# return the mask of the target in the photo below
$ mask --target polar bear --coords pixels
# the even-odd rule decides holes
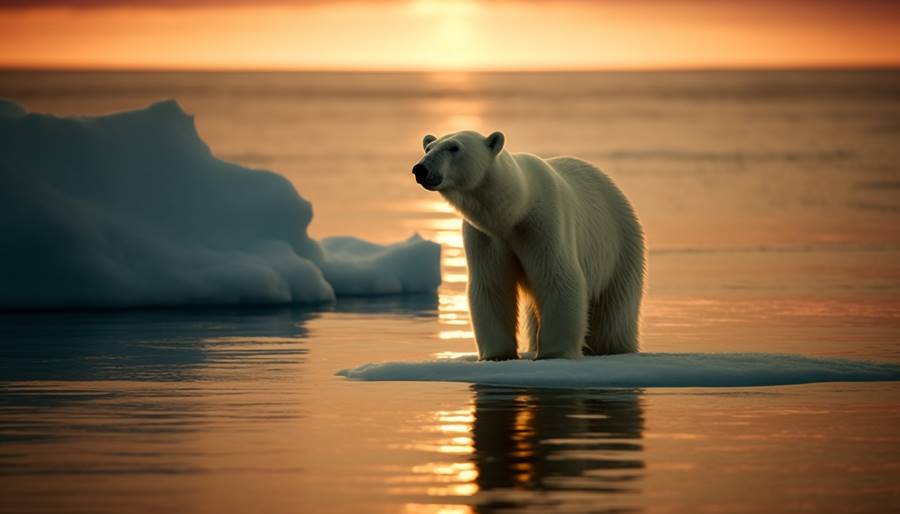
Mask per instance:
[[[438,192],[463,215],[463,238],[469,273],[467,295],[480,360],[517,359],[517,330],[521,328],[529,350],[539,359],[563,358],[636,352],[638,348],[638,326],[645,265],[644,233],[629,202],[612,180],[592,164],[574,157],[541,158],[527,153],[511,153],[504,150],[505,136],[497,131],[486,137],[474,131],[461,131],[438,138],[428,134],[423,141],[425,156],[411,169],[417,182],[428,190]]]

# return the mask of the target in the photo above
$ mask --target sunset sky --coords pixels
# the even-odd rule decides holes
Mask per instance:
[[[0,63],[1,67],[267,69],[640,69],[656,68],[883,66],[900,66],[900,2],[871,1],[759,0],[692,1],[682,0],[533,1],[441,0],[383,1],[223,0],[0,0]]]

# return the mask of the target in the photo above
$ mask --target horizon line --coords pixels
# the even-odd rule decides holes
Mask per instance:
[[[48,72],[97,73],[108,72],[159,73],[362,73],[385,74],[505,73],[628,73],[651,72],[691,72],[792,71],[812,72],[819,71],[900,71],[900,62],[890,63],[780,64],[758,65],[687,65],[576,67],[487,67],[465,68],[363,67],[288,67],[257,67],[151,66],[135,66],[105,65],[93,66],[71,65],[5,65],[0,62],[0,73],[13,72]]]

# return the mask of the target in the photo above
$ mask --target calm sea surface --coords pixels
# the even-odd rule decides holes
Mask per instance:
[[[283,173],[315,207],[312,236],[353,235],[388,243],[418,233],[443,244],[443,285],[436,296],[342,301],[329,308],[222,309],[0,315],[0,511],[97,513],[358,512],[461,514],[476,512],[887,512],[900,510],[900,383],[877,383],[722,389],[522,390],[449,383],[364,383],[333,376],[340,369],[380,360],[426,360],[439,352],[474,351],[464,295],[466,274],[457,215],[411,179],[423,135],[467,128],[505,131],[508,149],[548,156],[574,153],[606,169],[632,199],[646,230],[650,254],[642,342],[645,352],[779,352],[900,362],[900,72],[866,72],[734,72],[569,74],[322,74],[0,73],[0,96],[15,98],[34,111],[68,114],[108,113],[172,97],[195,116],[200,134],[220,158]]]

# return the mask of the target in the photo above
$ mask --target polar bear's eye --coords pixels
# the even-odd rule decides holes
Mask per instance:
[[[452,153],[457,153],[460,149],[459,145],[455,144],[448,146],[448,151]]]

